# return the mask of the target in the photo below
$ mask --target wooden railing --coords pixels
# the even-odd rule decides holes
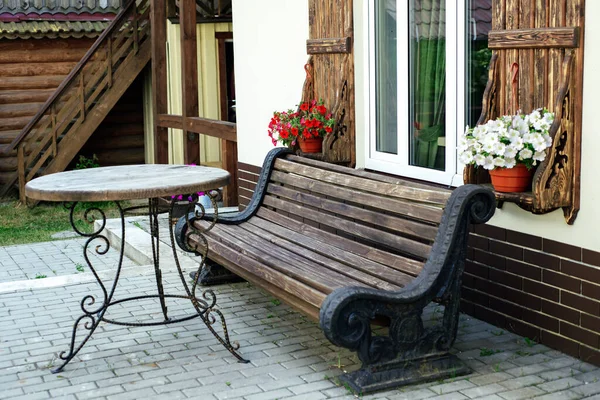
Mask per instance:
[[[43,173],[55,172],[65,168],[90,135],[95,127],[91,120],[101,121],[126,88],[120,87],[131,83],[133,71],[140,70],[143,66],[137,58],[142,46],[148,50],[143,54],[147,61],[150,56],[150,0],[142,0],[137,5],[135,0],[130,0],[75,67],[35,116],[5,150],[6,153],[17,150],[17,172],[7,183],[4,193],[18,181],[21,201],[25,201],[24,188],[26,182]],[[117,90],[111,91],[114,85]]]
[[[159,114],[156,122],[157,126],[165,128],[184,129],[188,132],[198,134],[202,134],[221,139],[221,162],[222,168],[228,171],[231,176],[231,181],[224,193],[224,202],[226,206],[234,205],[238,204],[237,175],[237,131],[235,123],[198,117],[188,117],[184,119],[181,115]]]

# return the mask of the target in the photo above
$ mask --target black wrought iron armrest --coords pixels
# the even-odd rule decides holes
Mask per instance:
[[[386,291],[362,287],[349,287],[337,289],[326,298],[320,309],[320,325],[328,339],[336,345],[356,350],[362,362],[368,364],[393,359],[400,354],[404,357],[414,356],[425,347],[432,352],[446,350],[452,345],[456,332],[456,324],[451,322],[458,319],[458,298],[467,244],[469,225],[485,223],[493,216],[495,209],[495,198],[492,191],[477,185],[464,185],[454,190],[446,205],[438,231],[428,259],[421,273],[410,284],[398,291]],[[446,307],[444,322],[446,333],[439,330],[424,330],[421,318],[422,309],[434,299],[440,300]],[[385,316],[390,319],[390,336],[372,336],[371,323],[375,317]]]

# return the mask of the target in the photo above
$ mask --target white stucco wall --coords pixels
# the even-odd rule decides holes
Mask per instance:
[[[238,161],[245,163],[261,166],[267,152],[274,147],[267,133],[267,127],[274,111],[293,108],[299,103],[305,76],[303,67],[308,58],[306,54],[306,43],[309,33],[307,0],[233,0],[234,56],[235,60],[236,106],[238,137]]]

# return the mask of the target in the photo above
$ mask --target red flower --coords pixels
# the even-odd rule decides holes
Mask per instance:
[[[325,106],[321,105],[320,104],[317,108],[319,113],[322,115],[325,115],[327,112],[327,110]]]
[[[330,127],[325,127],[325,131],[328,133],[331,133],[333,129]]]
[[[282,130],[280,134],[281,138],[286,139],[289,137],[289,131],[285,130]]]
[[[300,109],[303,111],[307,111],[309,108],[309,107],[308,103],[303,103],[300,105]]]
[[[291,130],[291,134],[295,137],[299,136],[298,135],[298,128],[294,127]]]

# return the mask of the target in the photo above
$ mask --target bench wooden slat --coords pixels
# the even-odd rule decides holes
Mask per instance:
[[[303,176],[279,171],[273,171],[271,175],[271,181],[272,181],[322,194],[344,200],[351,201],[355,203],[364,204],[377,209],[437,224],[440,222],[443,211],[441,208],[428,205],[405,201],[346,188],[308,178]],[[438,229],[434,226],[433,230],[434,232]]]
[[[330,254],[326,255],[314,251],[312,247],[305,247],[299,242],[288,240],[288,236],[276,236],[263,227],[265,220],[260,221],[260,218],[255,217],[244,223],[243,228],[268,241],[270,250],[274,244],[278,245],[278,252],[282,249],[289,251],[297,258],[299,256],[312,261],[325,271],[329,270],[334,274],[340,274],[352,280],[360,282],[361,284],[384,290],[397,290],[404,286],[414,279],[413,277],[400,273],[382,265],[372,274],[368,274],[354,267],[340,262]],[[389,271],[396,272],[391,275]],[[382,279],[385,275],[387,281]],[[294,232],[288,231],[292,235]],[[352,284],[348,281],[348,285]]]
[[[235,251],[218,242],[215,238],[207,237],[210,250],[210,259],[256,286],[270,293],[283,301],[287,304],[306,314],[313,320],[318,321],[319,317],[319,309],[325,297],[323,293],[317,291],[297,281],[291,279],[284,275],[263,266],[258,262]],[[198,235],[192,234],[189,238],[198,242]],[[314,299],[318,299],[315,303]]]
[[[342,253],[342,259],[349,262],[353,262],[352,254],[361,257],[361,259],[368,260],[386,265],[399,271],[415,276],[421,272],[424,263],[368,246],[322,230],[298,221],[263,207],[257,211],[257,216],[273,223],[301,234],[302,235],[328,245],[332,247],[331,252]],[[339,252],[334,249],[339,249]],[[358,266],[362,265],[357,263]]]
[[[323,261],[329,260],[326,265],[330,265],[335,261],[335,266],[341,263],[344,273],[349,273],[354,275],[355,279],[363,281],[366,284],[385,290],[395,290],[387,287],[392,286],[397,288],[405,286],[414,279],[414,276],[408,275],[403,271],[399,271],[382,264],[374,262],[318,240],[289,229],[259,217],[254,217],[248,221],[245,225],[249,224],[255,226],[257,230],[261,230],[263,235],[269,234],[269,238],[275,243],[278,243],[286,238],[286,242],[295,244],[293,251],[305,252],[308,248],[314,254],[321,255]],[[385,285],[388,281],[394,285]]]
[[[447,194],[439,191],[391,184],[384,182],[378,182],[368,179],[341,173],[329,171],[280,159],[275,160],[275,169],[285,172],[292,173],[331,183],[342,186],[346,186],[356,190],[361,190],[381,195],[410,200],[442,206],[444,205],[448,198]]]
[[[277,288],[281,291],[289,293],[304,303],[316,308],[318,310],[326,296],[325,294],[276,270],[265,266],[252,258],[240,253],[234,249],[219,241],[216,232],[211,231],[211,235],[206,237],[209,246],[210,252],[209,258],[228,268],[232,272],[257,285],[262,287],[263,282],[269,283],[269,287]],[[196,234],[190,234],[190,240],[197,242],[201,242]]]
[[[348,286],[367,286],[342,275],[325,272],[322,268],[296,256],[282,248],[278,248],[276,252],[272,252],[273,246],[267,241],[266,243],[258,237],[235,225],[220,225],[212,229],[209,236],[215,236],[223,244],[257,261],[262,264],[323,293],[328,294],[336,288]],[[199,224],[205,228],[209,225],[207,221]]]
[[[338,172],[364,178],[375,181],[384,182],[396,185],[407,186],[429,190],[436,186],[430,183],[421,183],[403,178],[393,176],[385,175],[381,173],[371,172],[360,169],[349,169],[348,167],[307,158],[294,155],[288,155],[286,159],[295,162],[311,166],[330,171]],[[449,198],[452,192],[446,187],[440,186],[435,188],[436,191],[439,191],[447,194],[447,198]]]
[[[402,236],[411,236],[427,240],[432,243],[437,232],[437,226],[434,226],[408,220],[359,207],[294,190],[288,187],[271,183],[267,187],[267,193],[284,198],[350,218],[386,228],[393,231]]]
[[[342,219],[326,213],[269,195],[263,198],[263,204],[291,213],[329,227],[343,231],[350,235],[368,240],[375,244],[379,244],[387,246],[404,254],[410,255],[422,259],[427,259],[431,246],[418,242],[373,228],[350,221]]]

